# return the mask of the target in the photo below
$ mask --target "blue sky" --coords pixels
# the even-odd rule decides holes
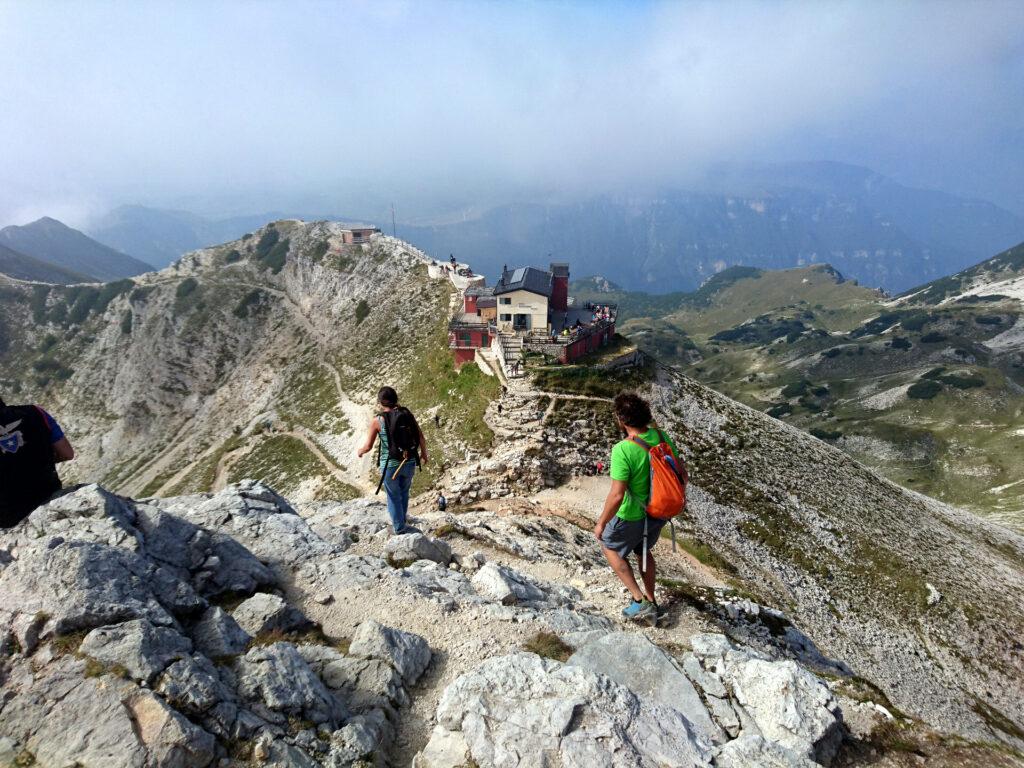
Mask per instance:
[[[984,197],[1024,212],[1024,2],[703,3],[217,2],[0,2],[0,224],[47,212],[76,222],[121,201],[184,205],[210,211],[316,203],[330,209],[360,200],[414,199],[425,214],[530,195],[566,195],[683,185],[712,162],[828,159],[863,164],[908,183]]]

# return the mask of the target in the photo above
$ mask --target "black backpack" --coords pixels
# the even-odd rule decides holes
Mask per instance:
[[[61,488],[47,425],[39,409],[32,405],[0,407],[0,528],[12,527],[30,514],[34,509],[48,500],[50,496]]]
[[[397,461],[403,464],[413,460],[418,468],[420,464],[419,450],[420,442],[420,430],[413,414],[406,408],[400,406],[392,409],[381,415],[382,425],[386,435],[388,446],[388,459]],[[387,470],[382,471],[382,478],[377,490],[379,493]]]

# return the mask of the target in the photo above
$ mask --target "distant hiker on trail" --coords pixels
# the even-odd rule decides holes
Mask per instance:
[[[68,461],[74,458],[74,450],[58,424],[45,410],[35,405],[22,405],[8,406],[0,398],[0,528],[11,528],[23,520],[35,509],[49,500],[62,486],[56,470],[56,463]]]
[[[438,510],[442,512],[446,511],[447,507],[447,500],[442,491],[438,496],[437,503]]]
[[[408,532],[406,522],[410,489],[417,465],[428,463],[428,453],[425,439],[411,411],[399,405],[398,395],[393,388],[386,386],[378,391],[378,403],[381,410],[370,422],[366,440],[357,453],[360,458],[370,451],[379,435],[378,464],[381,470],[381,480],[376,492],[385,487],[388,509],[394,535]]]
[[[502,414],[503,408],[502,404],[499,402],[497,405],[497,412],[500,416]]]
[[[611,486],[600,517],[593,530],[611,567],[632,596],[632,602],[622,612],[627,619],[657,621],[655,561],[651,550],[657,541],[665,522],[681,512],[685,505],[686,470],[682,463],[677,461],[678,452],[674,444],[661,430],[651,427],[652,415],[648,403],[634,393],[621,393],[614,399],[614,412],[619,426],[628,436],[614,446],[611,456]],[[643,583],[642,590],[627,559],[631,553],[637,556]]]
[[[439,428],[440,426],[440,417],[439,413],[435,413],[433,417],[434,421],[435,427]]]

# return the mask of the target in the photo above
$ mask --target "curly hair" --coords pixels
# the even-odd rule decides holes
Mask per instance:
[[[648,403],[634,392],[622,392],[614,398],[614,411],[623,424],[630,427],[641,429],[648,427],[652,420],[652,414]]]
[[[378,394],[378,403],[387,408],[393,408],[398,405],[399,400],[398,395],[395,389],[388,386],[380,387]]]

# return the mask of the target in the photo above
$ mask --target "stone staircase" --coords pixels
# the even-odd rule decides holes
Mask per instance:
[[[516,378],[526,375],[522,363],[523,338],[515,334],[502,331],[498,336],[495,344],[499,360],[508,379]]]

